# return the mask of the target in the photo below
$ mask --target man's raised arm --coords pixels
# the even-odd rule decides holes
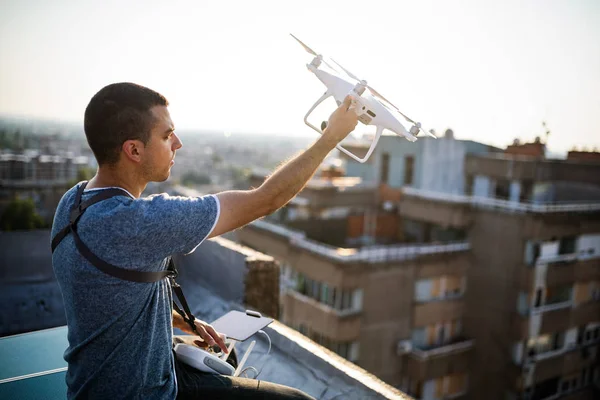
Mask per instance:
[[[281,166],[257,189],[242,191],[228,191],[217,194],[220,204],[220,214],[218,222],[209,237],[215,237],[243,226],[255,220],[270,214],[287,204],[295,195],[301,191],[314,174],[319,166],[330,151],[354,129],[358,121],[355,111],[350,109],[351,100],[348,96],[344,101],[332,114],[325,130],[321,137],[309,148]]]

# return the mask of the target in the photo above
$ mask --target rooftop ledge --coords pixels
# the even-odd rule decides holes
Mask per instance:
[[[287,228],[287,227],[262,220],[258,220],[249,225],[259,229],[271,232],[288,239],[292,245],[325,257],[336,262],[348,263],[357,262],[374,263],[409,260],[414,259],[421,256],[469,251],[471,245],[467,242],[456,242],[438,245],[436,244],[430,244],[406,245],[408,244],[374,246],[359,248],[338,248],[314,241],[306,238],[305,233]]]
[[[476,208],[493,209],[497,209],[503,211],[519,213],[548,213],[571,212],[591,212],[600,211],[600,202],[592,203],[558,203],[540,204],[515,202],[504,200],[456,194],[450,194],[424,190],[408,187],[404,187],[402,191],[404,195],[417,197],[430,200],[458,204],[465,204]]]

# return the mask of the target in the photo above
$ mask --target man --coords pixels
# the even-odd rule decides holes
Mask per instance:
[[[271,213],[283,206],[301,190],[325,157],[358,123],[349,98],[332,114],[323,135],[306,150],[279,168],[257,190],[229,191],[197,198],[173,197],[164,194],[140,198],[148,182],[168,180],[177,151],[182,145],[169,115],[167,99],[153,90],[131,83],[116,83],[103,88],[92,98],[85,111],[84,126],[86,137],[99,165],[96,175],[84,186],[80,183],[66,193],[60,201],[53,224],[52,237],[56,237],[59,231],[70,224],[71,211],[77,197],[84,202],[104,191],[115,191],[119,194],[88,207],[77,219],[75,231],[68,234],[53,248],[53,267],[63,294],[67,318],[69,346],[64,355],[67,365],[68,398],[153,399],[196,398],[291,398],[303,399],[310,398],[298,390],[266,382],[201,373],[176,360],[172,351],[173,326],[192,334],[192,329],[172,308],[171,288],[168,279],[148,283],[132,282],[109,275],[93,265],[78,248],[78,237],[96,257],[123,270],[147,272],[165,271],[169,255],[176,253],[190,253],[204,240],[233,230]],[[226,351],[222,337],[207,323],[195,319],[196,333],[209,345],[217,345]]]

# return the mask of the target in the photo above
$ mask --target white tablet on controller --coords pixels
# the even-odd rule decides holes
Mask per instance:
[[[229,338],[239,341],[244,341],[257,332],[270,324],[273,320],[272,318],[264,317],[258,312],[248,310],[244,312],[234,310],[228,313],[211,323],[211,324],[217,332],[225,334]]]

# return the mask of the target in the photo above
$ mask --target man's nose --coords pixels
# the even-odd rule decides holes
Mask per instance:
[[[174,135],[176,140],[174,142],[174,150],[176,150],[182,147],[183,144],[182,143],[181,139],[176,134]]]

